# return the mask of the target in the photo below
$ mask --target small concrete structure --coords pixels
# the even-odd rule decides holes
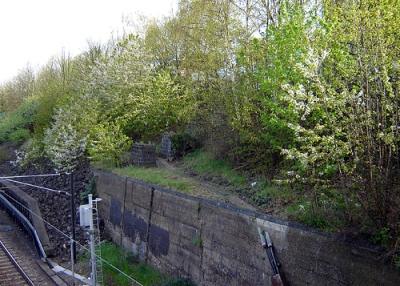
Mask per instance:
[[[169,133],[164,133],[162,136],[161,148],[161,152],[166,158],[170,158],[174,156],[175,154],[172,147],[172,142],[171,138],[173,134]]]
[[[132,149],[131,147],[132,159],[132,163],[137,166],[152,166],[156,165],[155,146],[150,144],[133,144]]]

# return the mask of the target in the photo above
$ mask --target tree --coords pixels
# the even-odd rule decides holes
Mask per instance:
[[[339,5],[327,1],[324,11],[326,21],[316,28],[318,40],[309,46],[304,63],[297,66],[306,79],[305,84],[290,85],[286,86],[288,104],[292,105],[300,120],[288,126],[296,133],[296,145],[283,151],[290,158],[301,164],[298,175],[304,178],[313,188],[314,206],[318,208],[319,187],[337,188],[343,190],[351,188],[353,197],[348,203],[355,198],[357,203],[377,229],[381,229],[385,227],[396,228],[398,217],[398,196],[396,191],[399,187],[398,142],[397,126],[399,121],[397,109],[398,103],[399,69],[395,66],[398,59],[399,33],[395,23],[399,23],[398,15],[399,5],[398,1],[377,1],[371,0],[358,3],[346,0]]]
[[[126,111],[118,120],[128,133],[141,135],[141,139],[148,139],[169,129],[177,129],[185,123],[187,123],[188,111],[192,104],[192,98],[183,86],[175,82],[171,79],[171,75],[167,72],[162,72],[151,79],[145,86],[142,92],[133,97],[127,102]]]
[[[45,153],[52,162],[56,172],[70,172],[74,171],[80,160],[83,156],[86,149],[88,135],[82,130],[76,129],[70,124],[69,120],[72,116],[67,114],[64,110],[60,109],[57,113],[54,119],[56,121],[52,124],[52,128],[48,128],[45,136],[43,140]]]
[[[146,50],[152,58],[152,62],[156,69],[159,71],[171,70],[172,74],[176,75],[180,73],[181,65],[181,44],[182,44],[180,36],[181,31],[177,28],[179,20],[175,18],[164,18],[161,20],[151,20],[146,28],[145,41]]]
[[[174,38],[177,55],[175,63],[179,64],[177,71],[182,75],[173,79],[185,85],[194,98],[194,104],[191,115],[192,128],[215,156],[228,153],[232,150],[229,139],[232,129],[227,118],[233,107],[232,100],[236,78],[236,55],[241,39],[244,35],[241,23],[237,17],[237,11],[230,1],[186,1],[179,2],[176,18],[169,22],[175,31]]]
[[[287,83],[295,84],[301,82],[304,78],[300,72],[295,68],[297,64],[303,61],[303,57],[312,38],[312,26],[316,24],[309,9],[306,5],[297,4],[292,1],[283,1],[279,3],[270,3],[278,13],[269,14],[271,18],[256,21],[259,27],[265,26],[266,30],[262,33],[262,37],[254,37],[250,44],[244,43],[241,47],[237,59],[237,83],[231,105],[236,107],[231,109],[230,121],[234,129],[239,131],[242,144],[246,148],[243,153],[252,156],[257,156],[258,160],[253,165],[264,172],[270,169],[276,169],[276,165],[281,165],[283,161],[281,154],[281,149],[293,145],[295,135],[292,130],[288,127],[288,123],[297,122],[297,116],[284,99],[285,93],[281,86]],[[270,11],[272,7],[264,7],[262,3],[245,1],[247,5],[240,10],[246,9],[250,10],[245,14],[246,18],[255,13],[250,7],[256,7]],[[249,157],[246,161],[254,161]]]
[[[77,141],[74,146],[83,146],[79,142],[85,138],[85,147],[83,151],[79,149],[81,155],[86,154],[94,161],[106,160],[118,165],[121,156],[121,152],[128,149],[133,139],[147,139],[153,135],[157,135],[169,126],[178,124],[182,117],[182,113],[186,108],[187,96],[184,88],[178,84],[172,81],[170,74],[166,72],[158,74],[151,69],[151,63],[143,49],[143,43],[137,36],[129,35],[114,43],[106,49],[97,53],[94,61],[89,61],[88,72],[79,84],[82,93],[70,96],[68,101],[59,102],[57,115],[53,117],[54,123],[47,133],[45,139],[45,149],[50,156],[54,158],[62,149],[67,147],[61,144],[69,136]],[[59,142],[60,146],[53,150],[52,142]],[[64,134],[58,134],[59,130],[64,130]],[[84,58],[80,58],[80,62],[85,62]],[[73,145],[67,148],[73,149]]]
[[[45,66],[40,71],[36,80],[35,96],[39,99],[39,110],[35,122],[35,137],[40,141],[46,133],[47,128],[51,127],[52,119],[58,109],[63,103],[71,100],[75,92],[75,85],[72,81],[72,74],[75,72],[73,60],[70,55],[63,52],[59,56],[51,58]]]
[[[15,77],[0,87],[1,93],[1,110],[4,111],[9,112],[15,109],[24,102],[25,99],[32,96],[34,92],[35,84],[35,77],[33,69],[28,65],[25,69],[21,70]]]
[[[125,113],[125,107],[128,101],[143,89],[152,72],[151,63],[148,59],[148,55],[145,52],[142,41],[139,37],[130,34],[114,42],[97,57],[94,63],[90,65],[90,71],[88,75],[81,84],[83,86],[82,93],[88,101],[93,102],[93,107],[99,112],[100,120],[108,120],[112,121]]]

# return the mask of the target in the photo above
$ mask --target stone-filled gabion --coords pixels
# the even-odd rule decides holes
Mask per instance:
[[[139,166],[152,166],[156,165],[156,149],[154,145],[148,144],[133,144],[133,145],[131,149],[132,157],[133,164]]]
[[[162,140],[161,153],[167,158],[169,158],[175,155],[173,150],[172,149],[172,142],[171,138],[173,134],[169,133],[166,133],[162,135]]]

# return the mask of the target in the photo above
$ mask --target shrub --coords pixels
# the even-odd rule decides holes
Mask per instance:
[[[31,134],[29,130],[28,129],[20,128],[19,128],[14,131],[11,132],[8,136],[9,141],[16,142],[24,142],[29,139]]]
[[[37,112],[38,108],[38,104],[36,100],[32,98],[29,98],[22,104],[7,116],[3,118],[0,122],[0,143],[9,142],[7,141],[17,142],[26,141],[30,136],[30,130],[35,121],[35,116]]]

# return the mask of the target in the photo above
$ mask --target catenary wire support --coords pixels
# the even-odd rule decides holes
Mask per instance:
[[[77,259],[76,252],[76,218],[75,214],[76,210],[75,209],[75,202],[74,183],[74,179],[72,171],[70,174],[69,172],[70,182],[70,186],[71,206],[71,210],[72,230],[72,246],[71,244],[72,250],[72,259],[71,264],[72,264],[76,263]]]
[[[98,215],[97,202],[102,200],[99,198],[93,199],[93,195],[89,194],[88,198],[90,203],[86,206],[90,209],[89,216],[89,224],[90,246],[91,258],[90,262],[91,266],[91,275],[92,285],[103,285],[103,274],[100,244],[100,238],[99,219]]]

